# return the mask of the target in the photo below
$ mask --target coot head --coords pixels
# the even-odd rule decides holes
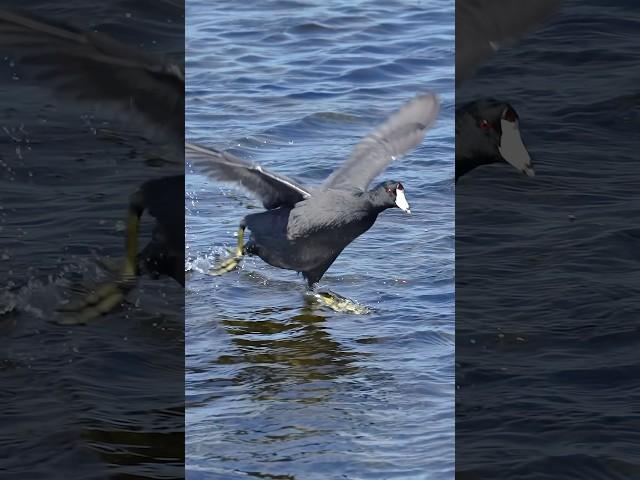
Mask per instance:
[[[410,214],[411,210],[405,195],[405,188],[401,182],[390,180],[382,183],[377,186],[371,191],[372,203],[377,206],[383,209],[396,207],[401,209],[405,213]]]
[[[463,107],[457,116],[457,155],[464,157],[465,163],[474,163],[470,167],[491,163],[503,161],[508,163],[518,170],[531,177],[535,175],[530,156],[522,140],[519,125],[519,116],[515,110],[509,103],[492,100],[480,100]]]

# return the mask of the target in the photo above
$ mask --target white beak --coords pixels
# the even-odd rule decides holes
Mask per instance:
[[[406,199],[404,192],[404,190],[398,189],[396,191],[396,198],[395,202],[398,207],[403,211],[406,213],[411,214],[410,207]]]
[[[499,147],[499,152],[506,161],[518,170],[524,172],[528,177],[533,177],[535,173],[532,167],[530,157],[523,143],[518,126],[518,122],[512,122],[502,119],[501,124],[502,131],[501,142]]]

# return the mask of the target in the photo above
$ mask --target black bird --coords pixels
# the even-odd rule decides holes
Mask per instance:
[[[373,226],[378,215],[388,208],[396,207],[410,214],[403,184],[397,181],[386,181],[367,191],[370,182],[391,163],[421,142],[426,132],[434,123],[439,110],[439,99],[434,93],[415,97],[390,117],[374,131],[362,139],[345,163],[331,174],[318,188],[308,188],[291,179],[268,171],[260,166],[251,164],[229,153],[217,151],[186,143],[187,150],[194,156],[193,163],[216,180],[238,182],[261,200],[266,211],[248,215],[240,222],[236,254],[210,273],[221,274],[235,269],[244,255],[256,255],[272,266],[301,272],[311,290],[343,250],[354,240]],[[251,230],[250,240],[244,245],[244,228]]]
[[[522,140],[519,127],[519,118],[514,108],[508,103],[490,99],[484,99],[467,104],[456,111],[456,169],[455,178],[456,182],[462,176],[478,166],[500,162],[505,162],[529,176],[534,176],[531,160]]]
[[[30,14],[0,9],[0,51],[38,72],[38,78],[58,93],[78,103],[88,103],[102,107],[107,114],[123,116],[143,127],[148,137],[158,139],[173,151],[172,163],[176,172],[183,172],[184,112],[184,68],[180,61],[142,51],[119,42],[101,33],[86,31],[67,24],[37,18]],[[184,174],[147,181],[132,195],[129,202],[127,223],[126,256],[117,281],[100,286],[82,300],[65,305],[61,310],[76,313],[75,321],[84,321],[111,310],[119,305],[141,271],[169,275],[184,286]],[[140,217],[146,210],[156,221],[152,241],[138,253],[138,234]]]
[[[562,0],[462,0],[456,4],[456,84],[458,89],[462,83],[470,79],[478,68],[498,50],[511,45],[528,32],[541,24],[557,11],[561,4]],[[468,104],[456,110],[456,180],[478,166],[505,161],[529,176],[534,174],[530,158],[520,136],[518,115],[511,104],[490,99],[483,99]]]

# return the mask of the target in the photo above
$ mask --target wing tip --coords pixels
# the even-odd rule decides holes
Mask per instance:
[[[441,102],[440,94],[430,91],[414,96],[398,113],[407,113],[417,119],[417,123],[424,125],[425,129],[431,126],[437,118],[440,110]]]
[[[428,92],[419,94],[414,98],[418,101],[426,103],[424,104],[430,103],[432,106],[432,108],[439,109],[441,102],[441,98],[438,93],[433,91]]]

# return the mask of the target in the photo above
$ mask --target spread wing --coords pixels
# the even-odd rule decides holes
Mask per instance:
[[[436,94],[430,93],[415,97],[392,115],[374,131],[363,138],[346,161],[326,179],[322,185],[323,189],[356,189],[365,190],[371,181],[393,161],[399,158],[420,143],[427,131],[434,123],[439,111],[439,100]]]
[[[0,53],[15,59],[21,65],[39,70],[39,78],[45,80],[57,91],[75,100],[96,102],[116,112],[133,113],[153,131],[161,128],[182,141],[184,137],[184,71],[182,66],[172,62],[163,56],[157,56],[122,44],[101,33],[83,31],[72,26],[37,19],[31,15],[0,9]]]
[[[513,43],[523,35],[545,20],[559,8],[562,0],[459,0],[456,5],[456,85],[470,78],[478,67],[484,62],[502,45]]]
[[[310,192],[292,179],[271,172],[258,165],[252,164],[235,156],[230,153],[202,147],[191,143],[185,143],[185,147],[193,165],[200,169],[209,176],[220,181],[226,181],[238,183],[255,195],[263,204],[266,209],[273,209],[282,206],[292,206],[301,201],[310,197]]]

